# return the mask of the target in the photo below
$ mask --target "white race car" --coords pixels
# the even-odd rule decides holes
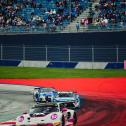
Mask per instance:
[[[66,108],[66,107],[65,103],[41,103],[39,104],[38,104],[31,108],[28,114],[26,113],[21,115],[16,118],[16,126],[60,126],[75,125],[77,123],[77,119],[76,112],[73,110]]]
[[[61,91],[63,92],[58,92],[58,94],[56,98],[55,97],[55,102],[73,102],[73,103],[75,107],[76,108],[80,108],[80,99],[79,95],[73,92],[67,91],[68,92]]]

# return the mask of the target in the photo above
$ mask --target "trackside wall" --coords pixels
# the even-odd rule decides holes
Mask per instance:
[[[43,61],[11,61],[1,60],[0,62],[0,66],[11,66],[26,67],[34,67],[49,68],[67,68],[82,69],[123,69],[124,67],[124,63],[110,62],[59,62]]]
[[[4,35],[0,35],[0,44],[6,46],[21,46],[23,45],[32,47],[47,46],[59,46],[63,47],[74,46],[82,46],[86,48],[91,47],[97,47],[97,48],[102,46],[103,47],[107,46],[116,47],[118,44],[118,47],[126,47],[126,42],[125,38],[126,34],[126,31],[121,31],[119,32],[95,32],[75,33],[70,33],[42,34],[13,34],[9,35],[9,34]],[[80,61],[75,59],[75,62],[61,61],[59,62],[55,61],[51,61],[49,58],[46,62],[46,56],[44,60],[38,61],[28,59],[28,61],[24,61],[24,59],[23,57],[19,57],[19,59],[13,60],[9,59],[10,57],[6,59],[3,58],[2,55],[7,53],[6,52],[2,53],[3,49],[1,48],[0,47],[1,57],[0,62],[0,66],[8,66],[31,67],[58,68],[71,68],[90,69],[113,69],[117,68],[121,69],[125,67],[124,66],[123,60],[121,62],[115,62],[116,60],[115,61],[116,57],[113,62],[113,60],[100,62],[96,60],[97,61],[93,62],[89,60],[89,62],[84,61],[80,62]],[[12,54],[11,53],[12,57],[14,55],[11,51],[9,47],[7,48]],[[19,47],[21,53],[20,56],[21,56],[23,51],[22,48]],[[123,56],[123,58],[124,60],[126,56],[124,54]],[[5,58],[8,55],[4,55]],[[17,52],[16,54],[18,56]],[[121,58],[122,56],[122,55],[120,56]],[[29,54],[30,56],[30,51]]]
[[[0,35],[0,44],[9,45],[22,45],[22,44],[34,46],[42,45],[63,46],[69,45],[72,46],[90,45],[109,45],[126,45],[125,43],[126,31],[123,31],[119,32],[94,32],[76,33],[66,33],[48,34],[20,34],[14,35],[16,34],[8,35],[9,34],[4,35]]]

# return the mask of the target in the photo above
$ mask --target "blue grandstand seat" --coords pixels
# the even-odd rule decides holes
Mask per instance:
[[[59,3],[57,2],[63,2],[63,0],[36,0],[29,2],[28,2],[24,0],[16,0],[18,1],[14,3],[13,1],[12,5],[14,9],[15,8],[20,5],[19,9],[20,8],[15,15],[21,18],[21,20],[27,24],[25,25],[32,25],[36,27],[37,28],[35,29],[40,31],[38,27],[36,26],[40,25],[41,27],[45,24],[42,24],[46,22],[48,26],[51,26],[55,24],[57,28],[56,29],[56,30],[63,25],[62,27],[65,27],[72,21],[81,13],[87,8],[91,6],[91,4],[90,0],[65,0],[67,1],[67,5]],[[111,21],[111,18],[106,16],[107,19],[108,17],[109,22],[108,27],[102,29],[106,29],[115,28],[120,29],[122,28],[121,23],[123,19],[124,24],[126,24],[126,18],[125,14],[126,8],[123,3],[124,0],[115,0],[114,4],[112,6],[116,5],[115,6],[115,10],[112,9],[108,6],[105,7],[104,5],[107,4],[113,0],[100,0],[99,4],[100,6],[100,12],[99,17],[103,17],[108,14],[114,15],[114,16],[116,15],[115,19],[115,23],[113,23],[113,18]],[[32,22],[31,17],[34,15],[39,16],[41,19],[41,23],[36,22]],[[14,32],[16,31],[17,33],[19,29],[19,32],[25,31],[25,27],[23,26],[21,29],[21,25],[18,29],[17,27],[13,29],[10,30]],[[78,1],[78,4],[80,11],[77,11],[75,8]],[[70,6],[71,8],[71,14],[72,20],[68,17],[70,13]],[[51,13],[53,10],[53,13],[55,9],[56,13],[52,15],[53,14],[48,14]],[[57,17],[58,13],[60,15],[62,19],[60,20],[58,16]],[[92,26],[90,26],[87,28],[92,28]],[[94,26],[93,26],[94,28],[98,28]],[[3,8],[0,10],[4,9],[4,5]],[[6,13],[8,14],[8,12],[3,12]],[[71,6],[69,5],[71,2]],[[9,31],[10,27],[8,30]],[[49,11],[50,9],[50,13]],[[7,14],[3,14],[5,15]],[[111,25],[112,23],[112,27]],[[64,18],[65,17],[67,18]],[[11,24],[10,25],[11,27]],[[7,26],[8,28],[8,25]]]

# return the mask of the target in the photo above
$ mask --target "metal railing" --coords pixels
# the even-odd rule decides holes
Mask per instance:
[[[71,26],[65,27],[70,23],[59,26],[54,27],[56,28],[49,27],[48,29],[43,27],[44,26],[36,26],[33,28],[34,27],[18,26],[14,26],[0,27],[0,34],[12,34],[21,33],[19,34],[28,33],[33,33],[31,34],[36,33],[68,33],[68,32],[70,33],[75,32],[73,33],[80,32],[94,32],[111,31],[109,32],[114,31],[126,31],[126,24],[125,22],[122,26],[120,23],[114,25],[110,24],[107,25],[109,26],[104,26],[106,27],[102,26],[93,24],[91,24],[86,27],[85,27],[81,25],[80,26],[79,30],[77,32],[76,27],[76,23],[75,26]]]
[[[23,45],[21,46],[9,46],[0,44],[0,60],[16,60],[16,61],[20,60],[24,60],[41,61],[56,61],[79,62],[123,62],[126,58],[126,47],[117,47],[119,46],[111,47],[97,47],[91,46],[85,47],[65,46],[46,46],[36,47]]]

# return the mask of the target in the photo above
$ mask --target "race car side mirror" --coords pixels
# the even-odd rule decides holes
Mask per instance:
[[[67,108],[63,108],[62,111],[62,112],[66,112],[67,110]]]

